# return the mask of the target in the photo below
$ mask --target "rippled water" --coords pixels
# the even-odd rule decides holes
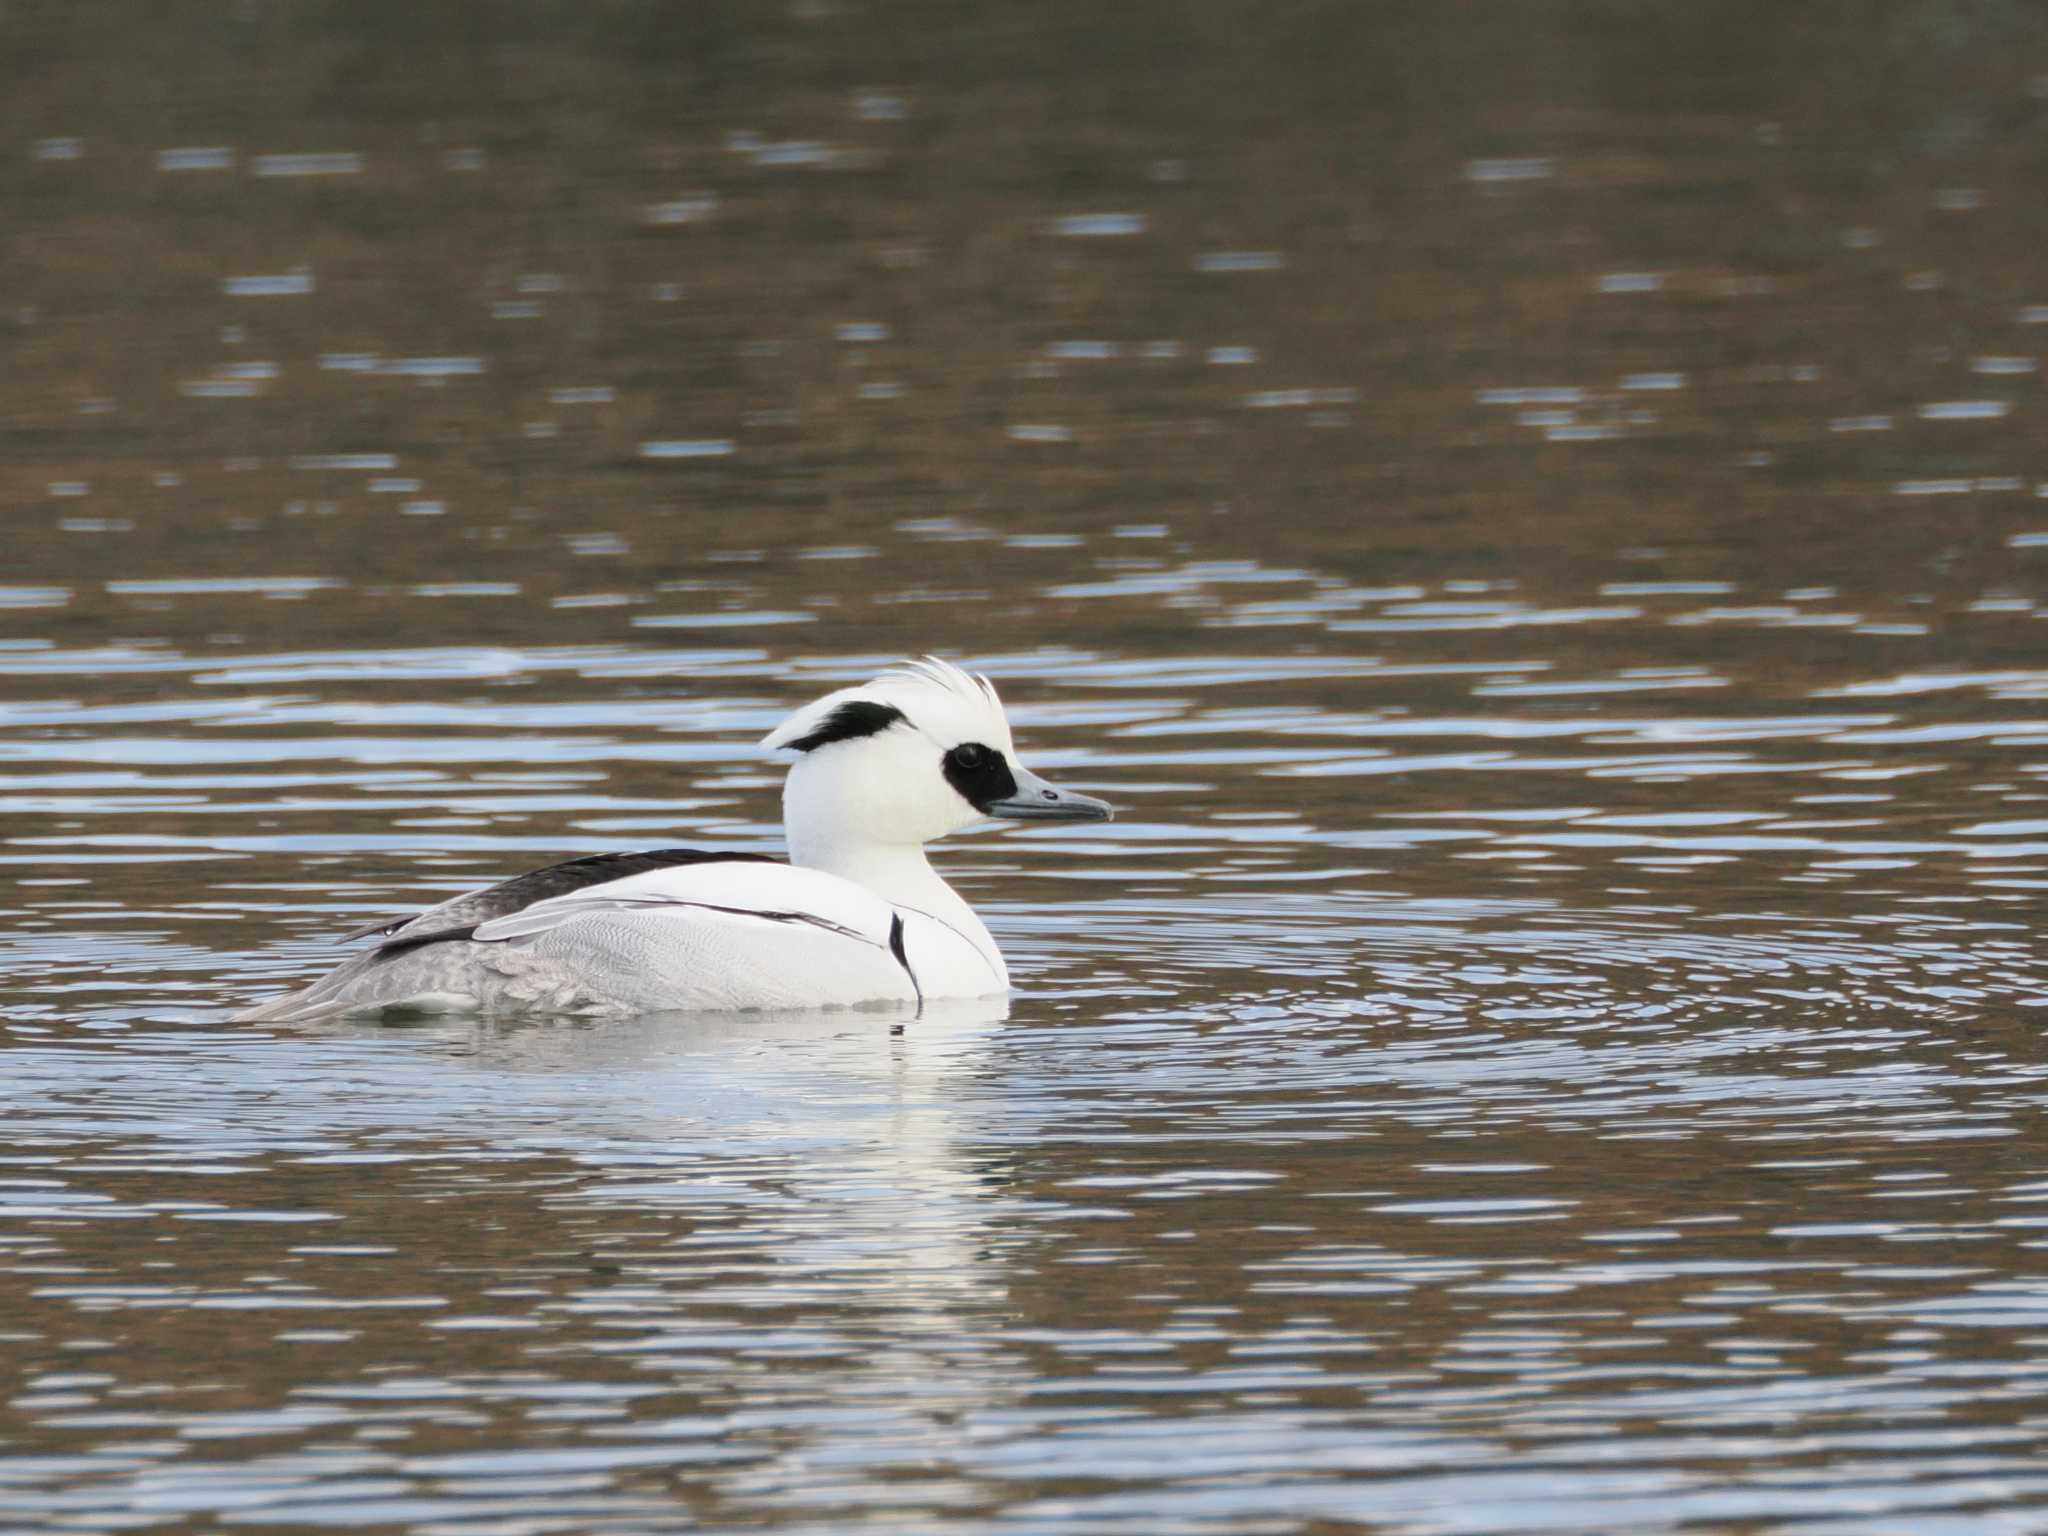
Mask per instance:
[[[2048,959],[2034,921],[2048,873],[2048,464],[2041,455],[2038,139],[2048,117],[2048,32],[2023,9],[1903,5],[1879,26],[1744,2],[1643,12],[1298,7],[1263,21],[1210,3],[1059,16],[632,5],[581,14],[235,10],[218,32],[21,8],[0,106],[12,347],[0,391],[0,1285],[0,1516],[42,1530],[1429,1532],[1781,1530],[2009,1536],[2048,1519],[2048,1158]],[[1009,1006],[892,1017],[497,1019],[255,1030],[227,1016],[335,962],[337,934],[556,857],[685,841],[778,850],[777,770],[751,744],[791,706],[928,648],[994,673],[1033,765],[1119,804],[1115,823],[968,834],[939,855],[1001,940],[1019,984]]]

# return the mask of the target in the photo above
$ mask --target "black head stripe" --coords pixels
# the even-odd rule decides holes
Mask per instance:
[[[948,781],[975,809],[985,811],[989,805],[1015,795],[1018,787],[1011,769],[1002,751],[979,743],[965,743],[944,754],[943,771]]]
[[[838,704],[816,729],[786,744],[789,749],[807,753],[825,745],[864,737],[878,733],[906,719],[902,711],[890,705],[857,699]]]

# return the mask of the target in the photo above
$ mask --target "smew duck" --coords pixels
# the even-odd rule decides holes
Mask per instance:
[[[294,1021],[390,1010],[596,1014],[825,1008],[995,996],[1010,985],[1004,958],[979,916],[927,862],[925,844],[980,820],[1095,821],[1112,815],[1106,802],[1047,783],[1019,762],[1003,706],[988,679],[930,657],[820,698],[789,716],[760,743],[791,761],[783,796],[788,862],[748,853],[679,848],[592,855],[535,870],[349,936],[372,941],[368,948],[310,986],[238,1015],[248,1021]]]

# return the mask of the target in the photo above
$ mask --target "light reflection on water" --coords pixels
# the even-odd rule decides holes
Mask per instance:
[[[332,932],[505,868],[697,826],[736,846],[773,847],[773,780],[747,746],[791,699],[866,671],[873,658],[676,652],[597,647],[212,657],[165,647],[13,654],[37,688],[4,715],[10,906],[4,1222],[22,1454],[4,1472],[22,1510],[101,1527],[137,1514],[232,1523],[663,1529],[687,1510],[818,1531],[885,1509],[1049,1529],[1322,1520],[1601,1530],[1837,1512],[1841,1491],[1896,1518],[2031,1486],[2039,1433],[2002,1406],[2035,1400],[2039,1170],[2020,1156],[2048,1084],[2029,1020],[2048,991],[2017,897],[2048,842],[1951,756],[2021,782],[2028,722],[1948,718],[2035,682],[2030,671],[1852,676],[1771,701],[1736,667],[1680,708],[1645,709],[1638,690],[1527,692],[1551,662],[1017,651],[993,659],[1037,758],[1127,806],[1108,828],[962,839],[949,853],[1024,978],[1010,1016],[440,1023],[269,1034],[220,1026],[226,1007],[328,963]],[[1635,681],[1677,682],[1643,617],[1631,622]],[[171,692],[123,702],[122,676],[174,678]],[[1822,1466],[1811,1490],[1766,1473]]]
[[[47,1438],[118,1436],[134,1449],[16,1472],[30,1508],[109,1512],[157,1503],[279,1524],[534,1515],[631,1523],[659,1510],[633,1469],[686,1467],[723,1510],[846,1518],[905,1476],[917,1502],[1033,1501],[1209,1515],[1410,1513],[1496,1479],[1568,1527],[1659,1526],[1764,1496],[1718,1487],[1717,1464],[1821,1458],[1892,1512],[1955,1499],[1954,1479],[2022,1474],[2033,1436],[1984,1424],[1976,1341],[2035,1330],[2048,1295],[2016,1272],[2040,1181],[1997,1177],[1995,1153],[1957,1186],[1958,1148],[2010,1142],[2043,1071],[1992,1028],[1962,1060],[1948,1041],[1958,1018],[1921,971],[1993,963],[1959,945],[1911,954],[1838,935],[1684,940],[1646,913],[1598,944],[1567,914],[1467,903],[1362,913],[1347,925],[1301,900],[1156,911],[1074,903],[1087,943],[1017,919],[997,924],[1040,975],[1013,1016],[891,1031],[886,1020],[489,1024],[260,1037],[123,1011],[118,1037],[17,1040],[3,1091],[17,1155],[1,1201],[25,1232],[13,1280],[51,1362],[15,1402]],[[221,1314],[273,1341],[291,1384],[265,1404],[221,1380],[128,1391],[202,1341]],[[1131,981],[1102,973],[1140,941],[1175,959]],[[2008,1395],[2036,1373],[1994,1373]]]

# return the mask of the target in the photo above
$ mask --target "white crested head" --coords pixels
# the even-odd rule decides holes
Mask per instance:
[[[1013,751],[1009,725],[997,692],[985,676],[969,673],[939,658],[928,657],[893,667],[865,683],[841,689],[795,711],[760,742],[768,750],[788,749],[807,753],[838,742],[864,738],[880,728],[875,722],[890,710],[945,747],[976,740],[1008,753]]]
[[[860,685],[836,691],[796,711],[761,741],[764,749],[795,755],[784,793],[785,817],[795,862],[832,867],[846,848],[923,844],[989,816],[1008,819],[1102,819],[1109,811],[1101,802],[1052,787],[1018,763],[1006,714],[992,683],[940,659],[929,657],[891,669]]]

